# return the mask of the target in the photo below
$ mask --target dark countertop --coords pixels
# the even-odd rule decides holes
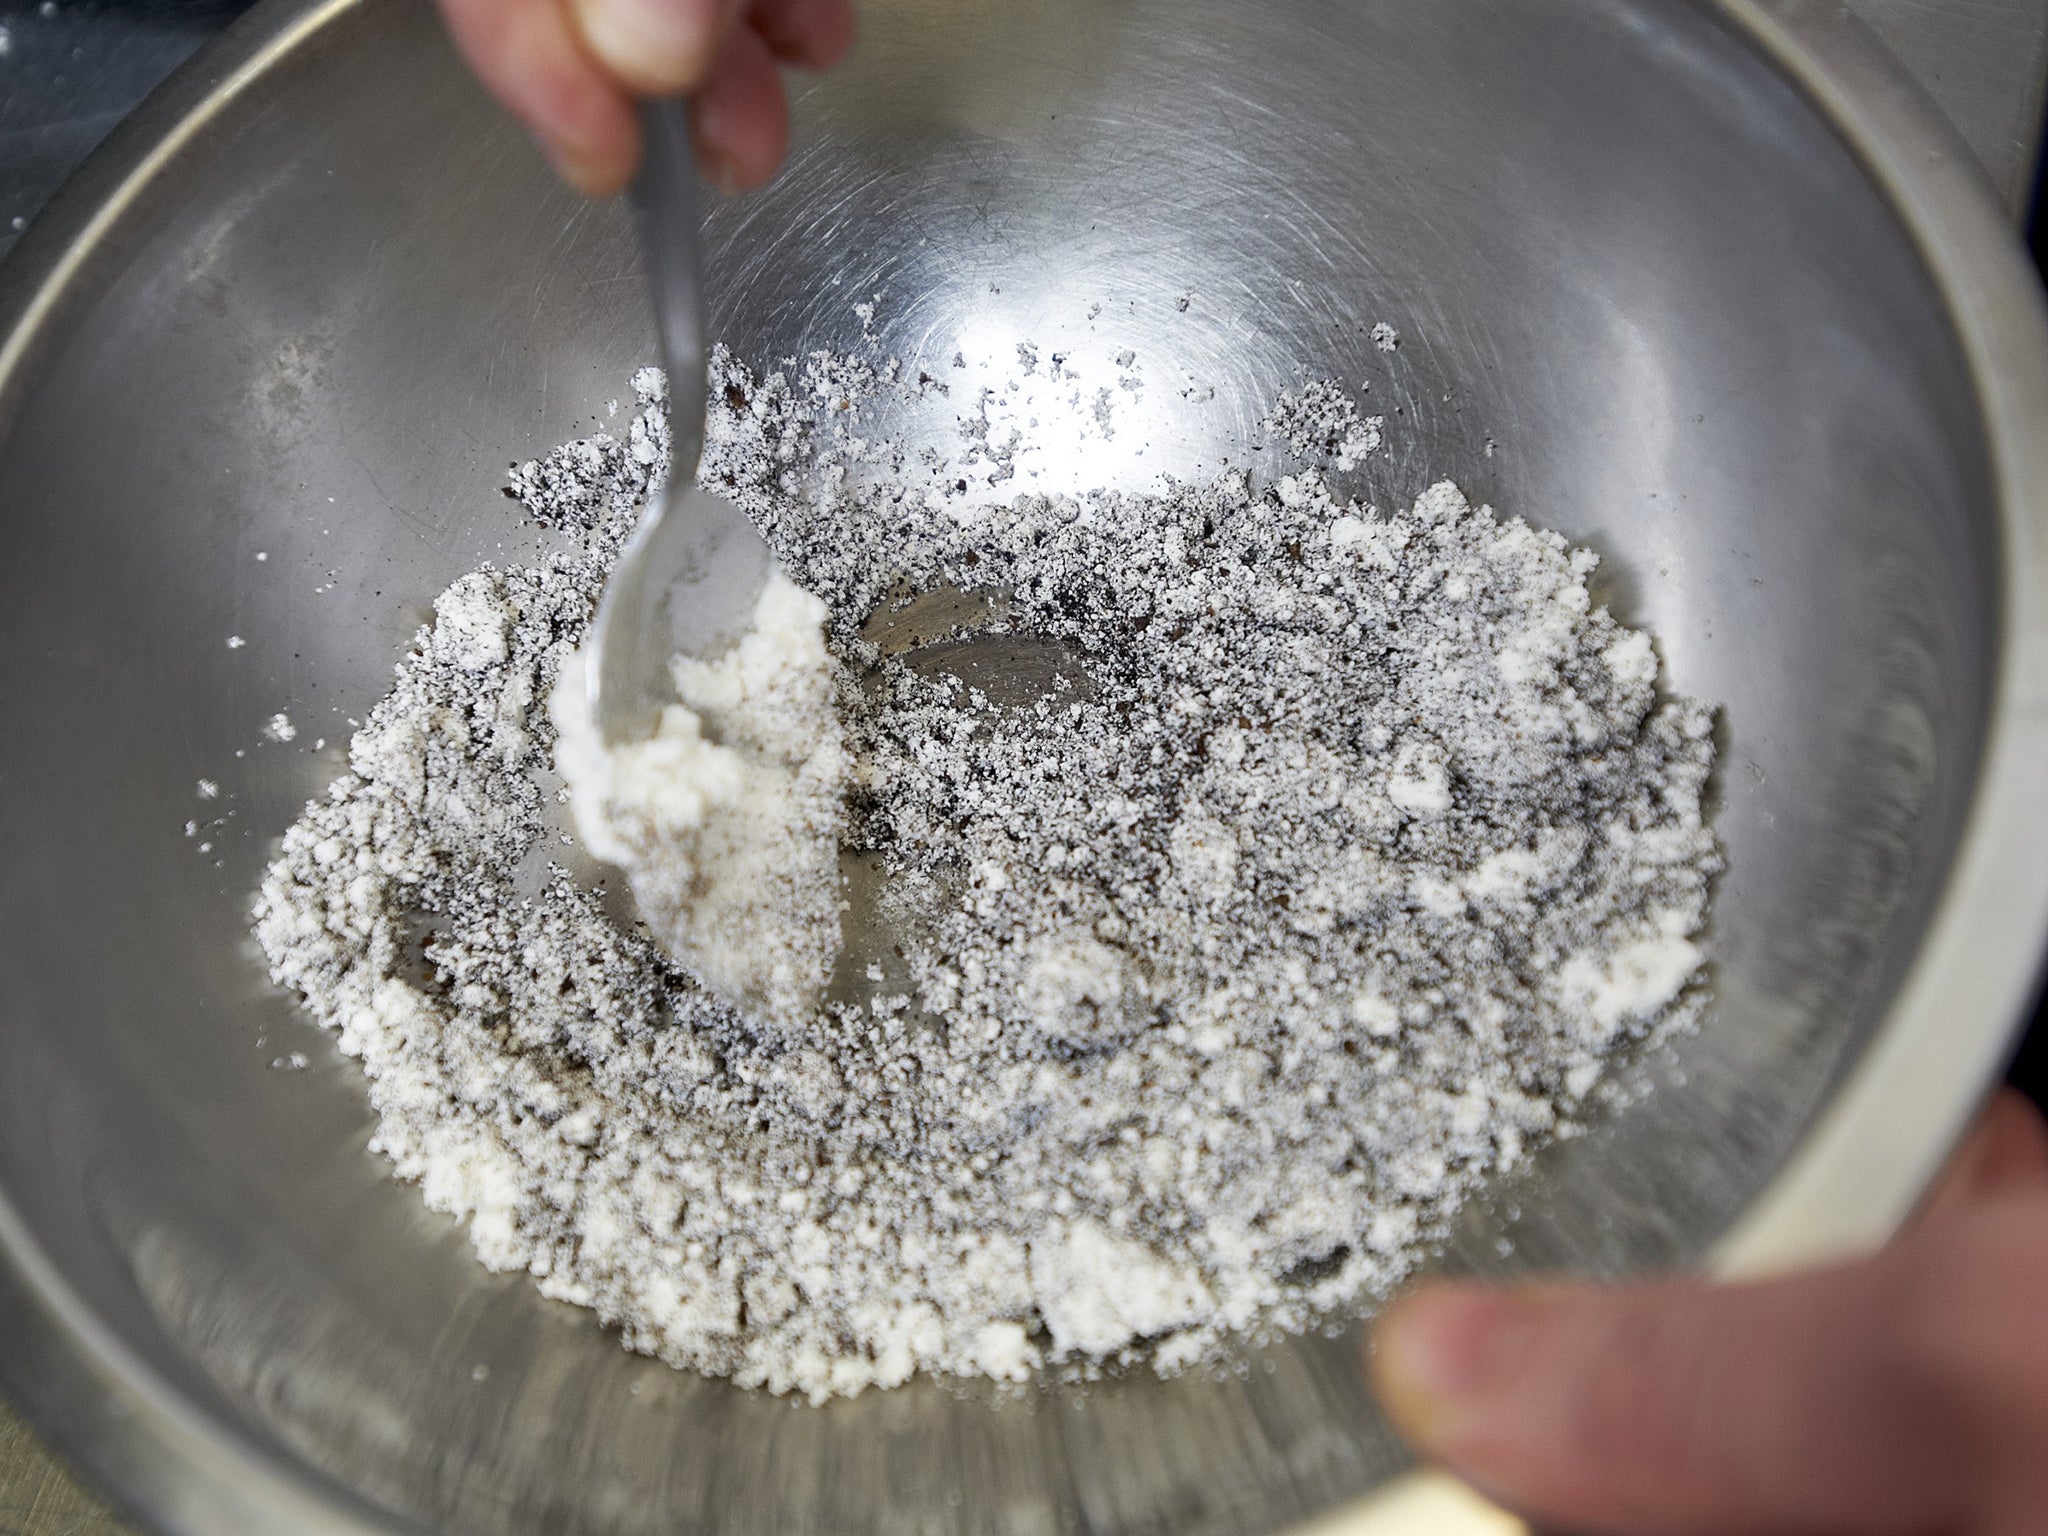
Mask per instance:
[[[242,0],[0,0],[0,257],[5,254],[54,189],[146,92],[243,9]],[[1873,26],[1961,130],[2017,224],[2025,217],[2033,197],[2048,65],[2048,0],[1850,0],[1850,7]],[[131,1528],[84,1490],[11,1411],[0,1402],[0,1536],[130,1536]]]

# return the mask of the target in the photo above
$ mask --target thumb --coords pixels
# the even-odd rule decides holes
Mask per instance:
[[[1382,1402],[1406,1438],[1495,1499],[1545,1523],[1643,1536],[1801,1531],[1918,1532],[1951,1526],[1963,1503],[1956,1432],[1887,1337],[1898,1336],[1899,1290],[1881,1264],[1865,1264],[1738,1288],[1656,1284],[1618,1291],[1584,1286],[1493,1291],[1467,1285],[1437,1285],[1394,1306],[1377,1330],[1373,1367]]]

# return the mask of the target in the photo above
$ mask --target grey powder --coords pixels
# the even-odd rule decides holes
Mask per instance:
[[[1201,1364],[1259,1331],[1299,1329],[1379,1293],[1411,1268],[1466,1195],[1572,1125],[1619,1046],[1676,1026],[1691,1010],[1716,847],[1700,808],[1712,756],[1708,709],[1658,694],[1655,651],[1587,597],[1594,557],[1440,487],[1390,514],[1334,498],[1317,460],[1362,457],[1379,427],[1326,385],[1279,408],[1307,459],[1289,476],[977,507],[910,479],[903,452],[861,435],[863,402],[909,387],[891,361],[820,356],[758,374],[721,355],[707,475],[748,508],[796,579],[826,602],[855,784],[847,808],[849,924],[886,936],[800,1034],[750,1027],[546,858],[549,691],[665,451],[657,377],[643,375],[629,436],[570,445],[515,473],[514,491],[562,533],[562,551],[536,569],[484,570],[458,581],[351,748],[351,770],[291,828],[257,902],[257,931],[275,974],[363,1065],[380,1122],[375,1145],[435,1208],[467,1217],[478,1255],[616,1323],[629,1346],[745,1384],[827,1398],[933,1371],[1021,1379],[1037,1368]],[[1026,676],[983,677],[946,659],[1009,643],[1048,659]]]

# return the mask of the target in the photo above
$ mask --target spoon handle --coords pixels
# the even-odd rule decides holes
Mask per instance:
[[[701,229],[704,197],[693,154],[688,100],[678,98],[647,102],[643,109],[643,162],[630,195],[648,275],[663,364],[668,377],[672,484],[688,485],[694,480],[702,450],[706,402],[707,325],[702,274]]]

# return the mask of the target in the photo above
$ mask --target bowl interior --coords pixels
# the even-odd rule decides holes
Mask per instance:
[[[1351,1334],[1255,1350],[1236,1376],[1125,1380],[1010,1398],[930,1383],[812,1410],[629,1358],[587,1318],[475,1266],[462,1233],[386,1177],[355,1068],[268,986],[246,931],[249,898],[276,834],[340,769],[345,742],[444,584],[485,559],[515,560],[540,537],[497,492],[504,466],[587,429],[653,350],[624,212],[577,203],[467,81],[422,7],[372,0],[335,15],[207,115],[88,250],[0,401],[0,842],[0,1186],[79,1303],[207,1413],[393,1513],[434,1529],[496,1532],[1229,1531],[1273,1528],[1372,1487],[1405,1463],[1360,1385]],[[873,0],[857,60],[801,96],[794,164],[772,190],[715,214],[716,328],[747,359],[859,345],[866,299],[879,346],[917,368],[1039,345],[1106,383],[1127,349],[1145,372],[1115,438],[1037,455],[1035,488],[1141,485],[1242,459],[1266,403],[1304,367],[1370,388],[1390,444],[1357,484],[1385,503],[1440,479],[1600,550],[1604,598],[1658,635],[1676,685],[1723,706],[1716,1002],[1699,1032],[1639,1068],[1655,1092],[1471,1206],[1445,1262],[1495,1272],[1558,1264],[1601,1272],[1696,1259],[1766,1183],[1880,1017],[1943,882],[1982,738],[1997,614],[1989,479],[1970,387],[1931,283],[1883,202],[1815,111],[1708,8],[1680,0],[1031,0]],[[260,730],[282,708],[300,727],[289,747]],[[1405,339],[1389,356],[1368,335],[1383,320]]]

